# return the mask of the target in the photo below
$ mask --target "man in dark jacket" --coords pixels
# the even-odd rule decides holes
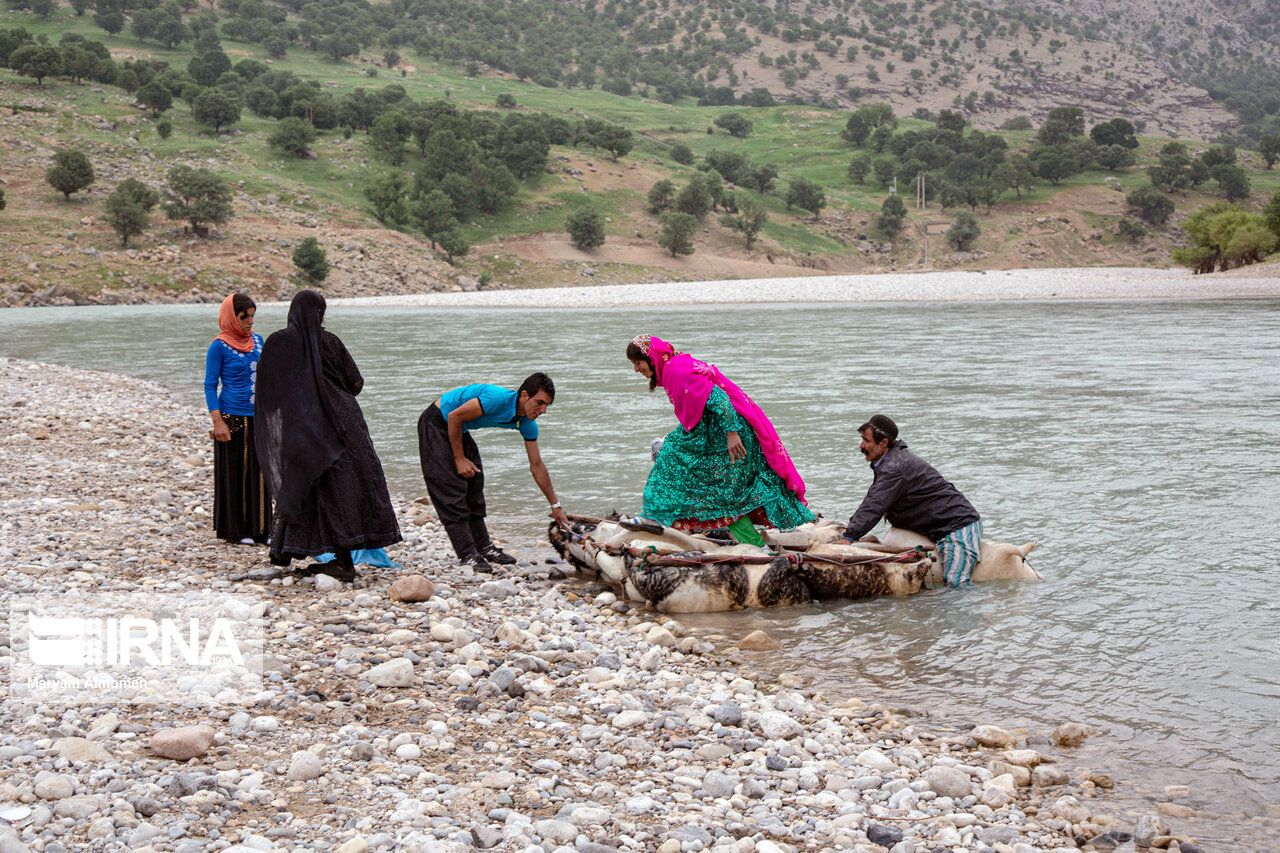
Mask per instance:
[[[935,541],[944,581],[953,586],[967,584],[979,559],[982,528],[979,514],[958,490],[925,461],[907,450],[907,445],[899,439],[897,425],[885,415],[877,414],[859,428],[862,437],[860,450],[873,469],[873,482],[860,506],[848,523],[843,537],[851,542],[861,539],[885,516],[892,526],[914,531]]]

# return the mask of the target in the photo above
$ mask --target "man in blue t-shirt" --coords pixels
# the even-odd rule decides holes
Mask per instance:
[[[492,543],[485,524],[486,510],[480,452],[470,432],[482,428],[516,429],[523,437],[533,479],[550,504],[550,515],[565,528],[569,522],[558,500],[538,447],[538,419],[554,400],[555,388],[549,376],[540,372],[530,375],[516,391],[488,384],[465,385],[445,392],[421,414],[418,423],[420,461],[428,493],[459,560],[479,572],[492,572],[492,563],[513,564],[517,561]]]

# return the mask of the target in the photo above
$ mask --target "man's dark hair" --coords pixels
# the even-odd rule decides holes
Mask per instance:
[[[547,374],[542,372],[535,372],[525,379],[520,386],[517,393],[524,392],[531,398],[541,391],[545,392],[550,397],[550,402],[554,402],[555,394],[555,387],[553,382]]]
[[[644,361],[648,366],[650,371],[649,384],[649,389],[651,392],[655,390],[657,381],[652,359],[634,342],[629,342],[626,351],[627,358],[633,362]]]
[[[249,310],[257,307],[255,302],[249,295],[238,292],[232,296],[232,303],[233,311],[236,317],[242,316]]]
[[[878,443],[887,439],[891,443],[897,439],[899,432],[896,423],[882,413],[873,416],[865,423],[858,428],[859,434],[869,428],[872,432],[873,440]]]

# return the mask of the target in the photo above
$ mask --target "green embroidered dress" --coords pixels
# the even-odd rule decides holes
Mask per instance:
[[[742,518],[788,530],[816,518],[784,483],[765,458],[752,426],[734,409],[727,392],[716,386],[709,395],[699,422],[689,431],[679,426],[667,435],[645,485],[643,515],[662,524],[688,530],[708,530],[724,528]],[[746,460],[731,462],[727,449],[727,432],[737,432],[747,453]]]

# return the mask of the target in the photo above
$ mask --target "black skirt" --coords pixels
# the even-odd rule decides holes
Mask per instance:
[[[214,492],[213,522],[217,538],[233,542],[249,539],[264,544],[270,534],[272,513],[265,483],[254,449],[253,418],[249,416],[223,415],[223,420],[230,431],[231,439],[225,442],[214,441]]]

